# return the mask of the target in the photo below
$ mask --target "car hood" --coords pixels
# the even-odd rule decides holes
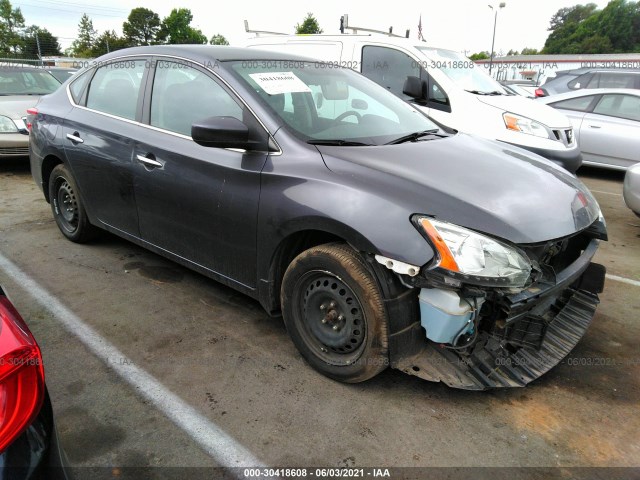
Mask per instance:
[[[352,147],[317,146],[327,166],[334,173],[346,175],[365,184],[362,188],[375,188],[378,195],[394,196],[393,201],[402,204],[413,213],[430,215],[449,222],[520,244],[537,243],[568,236],[587,227],[598,218],[600,211],[598,204],[587,188],[575,177],[546,159],[519,148],[462,134],[458,134],[449,138],[382,146]]]
[[[0,96],[0,115],[8,116],[13,119],[17,119],[26,116],[26,111],[27,109],[35,106],[41,97],[40,95],[23,95],[19,96]]]
[[[513,95],[477,95],[478,101],[501,110],[523,116],[542,123],[551,128],[569,128],[571,125],[566,116],[553,108],[529,98]]]

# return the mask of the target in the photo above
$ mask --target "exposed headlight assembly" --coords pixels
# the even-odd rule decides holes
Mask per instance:
[[[507,112],[502,115],[507,129],[547,139],[556,139],[552,132],[544,125],[529,118]]]
[[[488,286],[517,287],[523,287],[529,278],[532,266],[525,253],[516,247],[456,225],[424,216],[416,215],[412,219],[417,227],[430,242],[434,248],[438,257],[430,269],[438,269],[442,273],[467,283]]]

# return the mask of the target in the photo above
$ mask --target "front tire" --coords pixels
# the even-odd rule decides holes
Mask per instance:
[[[89,223],[75,180],[65,165],[59,164],[52,171],[49,181],[49,196],[52,212],[57,225],[65,237],[74,242],[79,243],[83,243],[95,237],[98,229]]]
[[[384,370],[388,364],[388,347],[387,316],[379,286],[360,255],[347,245],[339,243],[321,245],[307,250],[295,258],[286,270],[282,284],[281,301],[285,325],[296,347],[311,366],[328,377],[347,383],[355,383],[367,380]]]

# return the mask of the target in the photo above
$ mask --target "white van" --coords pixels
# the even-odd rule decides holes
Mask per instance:
[[[327,68],[342,66],[352,68],[404,99],[413,102],[436,121],[452,129],[500,141],[526,149],[549,159],[575,173],[582,160],[570,120],[566,116],[554,109],[518,95],[511,95],[496,81],[484,72],[482,68],[460,53],[450,50],[432,47],[416,40],[380,35],[343,34],[339,35],[280,35],[260,36],[246,40],[242,46],[295,53],[324,61]]]

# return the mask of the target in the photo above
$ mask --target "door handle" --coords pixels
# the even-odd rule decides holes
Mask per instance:
[[[84,143],[84,140],[80,137],[78,132],[77,131],[72,134],[68,133],[66,136],[66,138],[76,144],[80,144]]]
[[[151,158],[141,155],[138,154],[136,157],[138,161],[142,163],[146,166],[153,168],[160,168],[164,166],[164,164],[163,163],[152,158]]]
[[[601,126],[595,125],[589,125],[590,128],[599,129],[601,128]]]

